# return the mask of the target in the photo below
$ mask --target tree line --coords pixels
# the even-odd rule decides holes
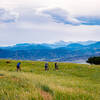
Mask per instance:
[[[100,56],[96,57],[92,57],[88,58],[87,63],[98,65],[100,64]]]

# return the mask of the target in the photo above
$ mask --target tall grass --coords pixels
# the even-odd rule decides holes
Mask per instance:
[[[59,70],[56,71],[54,68],[54,63],[52,62],[49,63],[50,66],[49,71],[45,71],[44,68],[44,62],[26,61],[20,61],[22,62],[21,67],[22,71],[20,72],[16,72],[16,65],[18,61],[11,60],[10,63],[6,63],[6,60],[0,60],[0,100],[100,100],[100,66],[94,65],[77,64],[65,63],[59,63]]]

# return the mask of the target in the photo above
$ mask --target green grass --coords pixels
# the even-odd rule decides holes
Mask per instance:
[[[18,61],[11,60],[11,63],[7,64],[6,61],[8,60],[0,60],[0,100],[100,100],[100,66],[98,65],[93,65],[79,64],[63,63],[59,63],[59,70],[55,71],[54,68],[54,63],[52,62],[49,63],[50,66],[49,71],[45,71],[44,68],[44,63],[46,62],[25,61],[20,61],[22,62],[21,67],[22,71],[20,72],[16,72],[16,65]]]

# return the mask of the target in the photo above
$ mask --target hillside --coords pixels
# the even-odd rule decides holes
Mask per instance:
[[[0,100],[100,100],[100,77],[99,79],[100,73],[100,65],[97,66],[93,65],[78,64],[64,63],[58,63],[59,67],[59,70],[57,71],[54,70],[54,63],[52,62],[49,63],[50,67],[50,70],[48,71],[44,71],[44,62],[26,61],[20,61],[22,62],[21,67],[22,71],[20,72],[16,72],[16,65],[18,61],[13,61],[15,60],[9,61],[11,62],[7,64],[6,61],[8,60],[0,60]]]
[[[15,59],[19,60],[17,59],[26,60],[30,60],[47,61],[57,61],[62,62],[78,60],[82,60],[86,61],[89,57],[94,56],[100,56],[100,42],[98,42],[91,44],[87,45],[83,45],[79,43],[71,43],[69,44],[63,41],[59,42],[61,43],[58,42],[54,44],[53,43],[51,47],[51,44],[27,44],[29,43],[21,44],[17,44],[13,46],[3,47],[0,48],[0,58],[6,58]]]

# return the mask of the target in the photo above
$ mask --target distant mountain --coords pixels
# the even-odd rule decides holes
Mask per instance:
[[[73,43],[68,45],[67,44],[67,48],[74,49],[81,49],[85,46],[78,43]]]
[[[95,43],[97,42],[95,41],[81,41],[75,42],[71,41],[67,42],[61,40],[61,41],[56,42],[52,44],[43,43],[42,45],[52,48],[55,48],[66,47],[66,46],[72,44],[70,45],[75,44],[85,45],[89,45]]]
[[[0,47],[0,58],[5,58],[16,59],[29,60],[33,60],[50,61],[71,61],[75,62],[77,60],[86,60],[89,58],[87,57],[96,56],[100,56],[100,42],[96,42],[88,45],[83,45],[79,43],[69,42],[71,43],[67,42],[61,41],[59,42],[57,42],[53,44],[44,44],[46,43],[40,44],[31,44],[27,43],[21,44],[17,44],[13,46],[4,47]]]
[[[59,41],[52,44],[48,44],[44,43],[41,45],[49,46],[47,47],[53,48],[57,48],[64,47],[71,43],[73,42],[71,42]]]
[[[71,42],[66,42],[61,40],[61,41],[56,42],[53,44],[59,47],[61,47],[68,46],[66,45],[73,43]]]
[[[90,40],[88,41],[80,41],[76,42],[82,45],[88,45],[96,43],[98,41],[94,41]]]
[[[0,47],[3,49],[12,50],[27,50],[40,49],[50,49],[50,46],[48,46],[41,44],[33,44],[26,43],[22,44],[17,44],[13,46],[4,47]]]
[[[88,46],[86,47],[91,47],[91,49],[94,48],[100,48],[100,42],[96,42],[96,43],[91,44]]]

